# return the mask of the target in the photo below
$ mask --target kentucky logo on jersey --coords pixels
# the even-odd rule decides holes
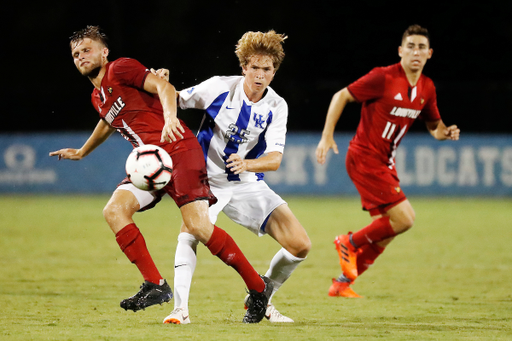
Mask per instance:
[[[264,123],[264,121],[263,116],[256,113],[254,113],[253,119],[255,123],[255,127],[258,128],[264,129],[263,125]]]
[[[112,105],[110,109],[106,115],[105,116],[105,120],[111,125],[114,120],[122,109],[124,108],[126,104],[123,101],[121,97],[118,97],[118,98]]]

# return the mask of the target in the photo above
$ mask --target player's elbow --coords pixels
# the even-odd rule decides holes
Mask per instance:
[[[280,166],[280,162],[276,163],[274,163],[269,165],[269,171],[276,171],[278,170]]]

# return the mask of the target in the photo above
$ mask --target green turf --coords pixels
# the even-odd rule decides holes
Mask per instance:
[[[198,264],[192,287],[190,309],[192,324],[183,326],[163,325],[162,320],[172,309],[172,304],[152,307],[143,312],[126,312],[119,307],[119,301],[135,293],[142,281],[136,267],[128,262],[103,219],[101,212],[108,196],[0,196],[0,340],[325,340],[346,339],[363,340],[378,338],[397,340],[512,340],[512,227],[512,199],[410,198],[418,217],[413,229],[396,239],[370,270],[358,279],[353,287],[364,299],[328,298],[327,293],[332,278],[341,272],[332,241],[335,235],[360,228],[369,222],[368,214],[362,212],[357,198],[287,198],[292,209],[306,228],[313,244],[311,253],[273,300],[278,310],[296,320],[295,324],[275,325],[265,320],[256,325],[244,325],[241,321],[243,314],[244,284],[237,274],[200,246]],[[180,222],[179,211],[168,198],[152,211],[138,215],[136,219],[159,268],[172,285],[174,251]],[[267,236],[260,239],[221,216],[219,222],[235,239],[258,271],[264,274],[273,255],[280,247]]]

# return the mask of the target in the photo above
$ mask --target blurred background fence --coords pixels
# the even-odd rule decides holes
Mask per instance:
[[[402,189],[407,195],[502,196],[512,196],[512,135],[464,134],[458,142],[449,141],[439,142],[426,133],[409,133],[397,151],[396,162]],[[0,134],[0,193],[110,193],[125,175],[123,166],[132,146],[121,137],[114,135],[90,155],[81,161],[58,160],[48,156],[48,152],[66,147],[80,148],[89,136],[89,132],[72,133]],[[314,195],[358,195],[345,170],[345,154],[352,134],[341,133],[334,135],[341,154],[329,153],[326,165],[316,164],[315,151],[320,134],[291,132],[288,136],[283,162],[279,170],[265,174],[265,179],[274,190],[281,194]]]

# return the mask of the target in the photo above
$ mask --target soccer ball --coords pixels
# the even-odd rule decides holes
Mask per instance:
[[[163,149],[155,145],[151,145],[147,144],[134,149],[127,158],[125,167],[127,176],[133,184],[140,189],[149,191],[162,189],[170,181],[172,173],[172,160],[168,153]]]

